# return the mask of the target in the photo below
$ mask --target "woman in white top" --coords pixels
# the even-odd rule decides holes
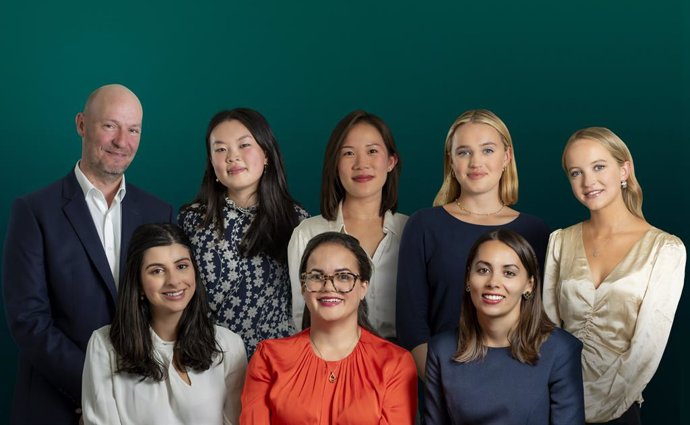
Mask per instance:
[[[686,255],[684,246],[679,239],[650,225],[642,214],[642,191],[635,177],[632,156],[622,140],[607,128],[593,127],[577,131],[570,137],[563,154],[563,167],[569,179],[574,196],[589,210],[590,219],[551,234],[546,259],[544,297],[545,311],[554,322],[583,341],[582,355],[586,421],[593,423],[640,424],[639,404],[643,401],[642,392],[659,365],[671,328],[673,319],[683,286]]]
[[[407,216],[396,212],[397,207],[400,160],[392,133],[383,120],[377,116],[361,110],[355,110],[344,117],[333,130],[326,148],[323,165],[320,206],[321,215],[304,220],[295,228],[288,246],[288,261],[292,292],[292,313],[298,330],[303,328],[304,299],[301,294],[302,286],[299,275],[300,260],[307,244],[312,237],[328,231],[343,232],[356,237],[373,262],[374,268],[366,298],[370,320],[374,329],[381,337],[395,339],[395,310],[397,263],[400,240]]]
[[[94,332],[88,344],[82,384],[82,404],[84,424],[237,424],[240,411],[240,397],[246,366],[246,357],[243,343],[239,336],[226,329],[212,325],[204,288],[200,283],[197,265],[191,253],[191,245],[183,231],[174,224],[147,224],[138,228],[132,237],[127,257],[126,275],[120,285],[118,303],[113,323]]]

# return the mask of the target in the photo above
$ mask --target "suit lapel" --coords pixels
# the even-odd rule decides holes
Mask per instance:
[[[63,195],[65,202],[63,209],[74,230],[84,247],[87,254],[105,283],[114,300],[117,300],[117,291],[112,273],[106,256],[82,191],[77,181],[73,171],[64,179],[63,190]]]
[[[120,257],[120,278],[123,280],[126,266],[127,252],[129,248],[129,243],[133,234],[136,229],[142,222],[141,213],[138,204],[135,190],[130,190],[131,186],[128,186],[127,192],[122,202],[121,209],[122,225],[121,234]]]

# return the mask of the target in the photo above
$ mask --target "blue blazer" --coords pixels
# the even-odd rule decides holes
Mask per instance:
[[[75,174],[72,170],[67,176],[45,188],[15,200],[12,207],[4,249],[3,278],[5,309],[10,329],[19,349],[19,360],[11,420],[12,424],[75,424],[79,416],[76,412],[81,404],[81,378],[87,344],[93,331],[111,322],[116,305],[117,289],[102,245]],[[135,229],[145,223],[174,221],[173,208],[169,205],[126,182],[126,195],[122,201],[121,276],[130,239]]]

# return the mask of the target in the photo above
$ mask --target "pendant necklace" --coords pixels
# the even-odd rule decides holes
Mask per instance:
[[[312,338],[311,333],[310,333],[309,337],[311,344],[314,348],[319,356],[326,364],[328,371],[329,369],[328,382],[331,383],[335,383],[337,379],[337,373],[343,359],[339,360],[336,367],[332,369],[329,366],[329,362],[325,360],[323,355]],[[360,336],[359,329],[357,335],[353,342],[346,351],[349,354],[359,340]]]

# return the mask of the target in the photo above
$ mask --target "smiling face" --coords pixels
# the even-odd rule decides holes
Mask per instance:
[[[171,245],[167,245],[150,248],[144,252],[141,271],[141,288],[149,303],[153,320],[158,320],[170,318],[178,321],[194,294],[196,278],[190,252],[188,248],[181,244],[176,243]]]
[[[627,161],[620,166],[611,154],[603,145],[596,141],[588,139],[578,139],[570,144],[565,153],[565,166],[574,196],[591,211],[597,211],[614,204],[620,204],[621,207],[625,208],[622,195],[621,182],[626,180],[629,174],[630,165]]]
[[[510,328],[514,327],[518,322],[522,300],[522,294],[533,291],[533,279],[528,274],[525,267],[514,250],[504,243],[496,240],[490,240],[481,244],[475,256],[468,273],[467,284],[469,288],[472,302],[476,309],[480,323],[489,320],[500,320]]]
[[[352,321],[356,326],[357,320],[357,312],[360,302],[366,296],[368,282],[357,279],[352,291],[347,293],[336,292],[331,280],[327,280],[324,288],[318,292],[308,292],[303,289],[303,294],[306,305],[310,312],[312,324],[317,325],[323,322],[345,322]],[[314,249],[307,260],[305,272],[310,274],[315,272],[325,275],[333,275],[343,271],[355,274],[359,274],[358,262],[354,254],[344,246],[332,243],[324,243]]]
[[[100,88],[92,95],[83,112],[79,113],[75,119],[78,134],[82,137],[82,155],[79,166],[82,171],[94,184],[101,181],[108,182],[115,181],[121,177],[133,159],[138,149],[140,139],[143,113],[140,102],[132,92],[121,86],[114,85]]]
[[[256,201],[256,195],[267,161],[265,153],[249,130],[238,120],[220,122],[212,131],[209,138],[212,163],[216,177],[227,189],[228,197],[234,201],[244,204],[253,205]]]
[[[367,123],[359,123],[352,127],[343,141],[339,154],[338,167],[338,176],[348,198],[367,198],[374,197],[380,200],[382,193],[382,189],[389,173],[397,163],[397,157],[389,154],[382,136],[375,127]]]
[[[450,154],[452,169],[461,188],[461,193],[466,195],[481,194],[494,191],[499,197],[499,183],[505,166],[510,162],[511,152],[505,148],[501,135],[490,125],[478,123],[466,123],[457,128],[452,138],[452,144]]]

